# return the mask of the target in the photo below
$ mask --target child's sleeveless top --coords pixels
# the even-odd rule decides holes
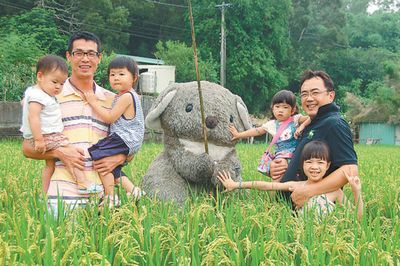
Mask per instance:
[[[110,133],[114,133],[118,134],[129,148],[129,155],[137,152],[140,148],[142,144],[144,137],[144,117],[139,97],[135,91],[132,89],[126,93],[129,93],[132,97],[135,110],[135,117],[132,119],[126,119],[123,114],[120,118],[110,125]],[[117,95],[113,100],[112,107],[114,106],[120,96]]]

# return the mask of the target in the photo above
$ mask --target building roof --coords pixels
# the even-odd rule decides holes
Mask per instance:
[[[133,59],[138,63],[140,64],[141,63],[156,65],[164,65],[165,63],[164,61],[159,59],[151,58],[136,56],[120,54],[116,54],[120,56],[125,56],[129,57]]]

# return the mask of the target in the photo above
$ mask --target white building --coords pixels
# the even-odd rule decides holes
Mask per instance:
[[[139,90],[144,94],[158,94],[162,92],[167,86],[175,82],[175,66],[168,65],[164,65],[164,61],[157,59],[135,56],[127,56],[134,59],[138,64],[140,77],[139,82]]]

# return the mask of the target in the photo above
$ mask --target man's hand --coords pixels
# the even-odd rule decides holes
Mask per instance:
[[[270,174],[272,179],[276,180],[280,180],[285,173],[288,167],[287,159],[279,158],[272,161],[270,167]]]
[[[94,169],[99,172],[100,175],[104,176],[110,173],[114,170],[115,167],[124,163],[127,157],[126,155],[122,154],[118,154],[112,156],[106,157],[96,161],[93,161]]]
[[[128,163],[132,161],[134,157],[134,154],[127,156],[126,160]]]
[[[304,182],[301,186],[295,187],[292,191],[291,197],[293,202],[296,206],[297,208],[301,208],[309,199],[311,197],[310,190],[310,185],[306,185]]]
[[[84,152],[82,149],[70,145],[66,146],[60,147],[55,150],[55,155],[58,159],[62,161],[68,170],[73,172],[73,169],[76,168],[80,170],[84,170]]]
[[[304,186],[305,182],[306,181],[289,181],[285,183],[289,185],[289,191],[291,191],[291,192],[299,188]]]
[[[43,139],[39,140],[35,140],[34,143],[34,150],[42,154],[44,154],[46,151],[46,145]]]
[[[74,168],[82,170],[84,169],[84,154],[83,150],[78,148],[71,145],[60,147],[55,150],[48,151],[44,153],[40,153],[34,149],[34,147],[30,144],[28,140],[24,140],[22,144],[23,152],[26,157],[38,160],[49,160],[60,159],[65,165],[70,172]]]

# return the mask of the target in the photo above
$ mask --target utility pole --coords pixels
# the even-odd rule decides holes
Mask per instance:
[[[225,88],[226,76],[226,46],[225,27],[225,8],[231,6],[232,4],[224,2],[220,5],[215,6],[221,9],[221,41],[220,60],[220,85]]]

